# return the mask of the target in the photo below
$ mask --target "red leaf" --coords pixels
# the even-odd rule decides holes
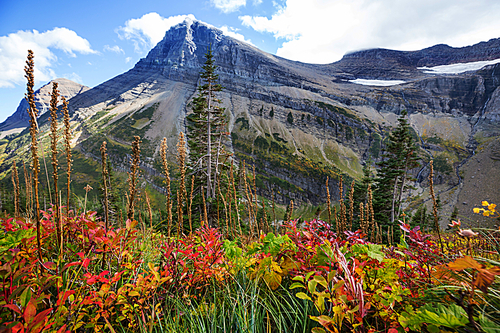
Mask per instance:
[[[85,258],[83,261],[82,266],[83,264],[83,267],[87,269],[87,267],[88,267],[90,263],[90,259],[89,258]]]
[[[26,323],[30,323],[33,319],[36,313],[36,306],[34,303],[32,298],[28,303],[24,312],[23,317]]]
[[[24,325],[23,327],[22,323],[20,323],[16,324],[13,328],[12,326],[12,333],[24,333],[25,329],[24,331]]]
[[[3,306],[6,307],[14,311],[20,315],[22,314],[20,308],[17,306],[13,304],[7,304]]]
[[[36,333],[40,332],[43,327],[43,324],[48,314],[52,311],[52,307],[48,309],[43,311],[36,315],[36,316],[33,320],[33,321],[29,326],[28,328],[30,332]]]

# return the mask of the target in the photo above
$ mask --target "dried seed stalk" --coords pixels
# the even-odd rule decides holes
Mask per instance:
[[[103,183],[104,199],[105,222],[105,230],[107,231],[109,227],[109,214],[108,191],[108,178],[107,157],[106,141],[104,141],[101,146],[100,148],[101,156],[101,162]]]
[[[193,200],[194,184],[194,174],[191,178],[191,187],[189,204],[188,211],[188,216],[190,231],[190,235],[191,235],[193,231],[192,224],[192,204]]]
[[[63,106],[62,111],[63,109],[64,124],[64,142],[66,154],[67,162],[67,204],[66,211],[69,216],[70,198],[70,194],[71,172],[72,162],[71,145],[71,141],[72,137],[71,132],[69,112],[68,107],[68,103],[63,95],[62,98]]]
[[[34,182],[35,210],[35,214],[37,234],[37,238],[38,256],[41,263],[42,261],[41,250],[40,227],[40,212],[38,184],[39,184],[38,180],[40,169],[38,157],[38,144],[37,135],[39,130],[37,121],[38,113],[34,99],[34,56],[32,50],[28,50],[28,57],[25,68],[25,77],[27,80],[27,89],[26,100],[28,101],[29,107],[27,110],[29,117],[31,141],[32,167],[34,177],[33,182]]]
[[[58,127],[57,118],[57,108],[59,92],[57,89],[59,83],[53,82],[51,98],[50,103],[50,125],[51,133],[50,131],[51,145],[51,162],[53,169],[54,193],[55,200],[54,205],[55,211],[54,211],[58,240],[61,244],[61,218],[59,212],[59,206],[60,206],[58,194],[58,153],[57,146],[58,136],[57,131]]]
[[[20,196],[19,181],[18,172],[16,164],[16,160],[14,159],[12,167],[12,179],[14,190],[14,201],[15,213],[15,217],[19,217],[20,209]]]
[[[355,181],[353,180],[351,184],[351,186],[349,194],[349,231],[352,231],[353,222],[354,210],[354,189]]]
[[[185,167],[186,159],[186,143],[183,132],[179,133],[179,138],[177,146],[177,159],[179,167],[180,172],[180,176],[178,194],[178,216],[179,220],[178,225],[178,237],[183,233],[183,207],[184,199],[186,196],[185,182],[186,166]]]
[[[166,201],[167,211],[167,225],[168,237],[170,238],[171,227],[172,221],[172,203],[170,183],[171,182],[168,168],[167,157],[167,139],[163,138],[160,149],[160,153],[162,162],[163,170],[165,175],[165,179],[167,187],[167,192],[166,196],[167,202]]]
[[[132,143],[132,157],[131,166],[128,179],[129,189],[128,206],[127,219],[132,220],[134,219],[135,203],[136,196],[137,192],[137,185],[139,173],[140,155],[140,145],[141,141],[139,136],[134,136],[134,140]]]
[[[326,183],[327,201],[328,219],[328,224],[331,225],[331,201],[329,189],[329,178],[327,175]]]
[[[437,202],[434,191],[433,184],[433,178],[434,174],[433,169],[433,160],[431,160],[430,163],[430,170],[429,179],[430,193],[432,198],[433,204],[434,229],[437,233],[439,239],[441,250],[443,253],[444,251],[442,241],[440,233],[440,229],[438,219],[439,221],[438,214],[438,207]]]

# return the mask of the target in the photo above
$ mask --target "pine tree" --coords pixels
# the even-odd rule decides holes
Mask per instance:
[[[398,119],[398,126],[390,133],[385,146],[382,151],[382,160],[378,163],[379,169],[377,173],[376,186],[374,194],[374,207],[376,216],[376,220],[382,228],[395,223],[395,219],[402,213],[402,198],[403,194],[409,187],[410,171],[419,165],[415,140],[411,134],[411,128],[407,119],[407,112],[403,111]]]
[[[201,82],[198,88],[198,95],[194,99],[192,105],[192,113],[187,117],[188,125],[189,167],[190,174],[195,176],[195,188],[193,192],[193,216],[199,216],[194,211],[202,211],[202,204],[201,195],[205,196],[209,218],[211,221],[211,204],[215,199],[217,195],[218,183],[221,179],[221,172],[228,168],[227,161],[229,155],[225,149],[225,141],[227,138],[225,110],[221,105],[221,100],[215,95],[223,90],[222,86],[217,83],[219,77],[216,73],[217,67],[210,47],[205,55],[206,59],[200,74]],[[202,189],[207,192],[201,194]]]

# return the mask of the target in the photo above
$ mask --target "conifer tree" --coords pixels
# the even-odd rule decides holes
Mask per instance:
[[[410,171],[418,166],[417,146],[411,133],[411,129],[407,117],[407,111],[402,111],[401,115],[398,119],[398,126],[390,133],[382,153],[382,160],[378,163],[379,169],[377,173],[376,186],[374,196],[374,207],[376,215],[376,219],[380,226],[394,225],[396,219],[402,212],[402,198],[403,194],[409,187],[409,180],[411,180]]]
[[[217,67],[210,47],[205,55],[206,59],[200,74],[201,83],[198,87],[198,95],[194,99],[192,105],[192,113],[187,117],[188,123],[189,167],[190,174],[195,175],[195,184],[193,206],[198,206],[198,211],[201,203],[201,199],[200,195],[204,195],[207,203],[208,214],[210,217],[210,203],[213,202],[217,194],[217,184],[222,179],[221,174],[222,170],[227,168],[227,160],[229,155],[225,150],[225,141],[227,137],[226,125],[225,110],[221,105],[221,100],[217,97],[217,93],[221,92],[223,88],[218,82]],[[205,192],[201,194],[202,187]],[[198,215],[193,212],[193,217]]]

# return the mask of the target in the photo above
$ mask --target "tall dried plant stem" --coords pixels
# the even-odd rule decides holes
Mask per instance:
[[[53,169],[54,195],[54,212],[55,222],[57,233],[57,239],[61,248],[61,241],[62,237],[61,232],[61,217],[59,213],[59,206],[60,206],[58,194],[58,151],[57,146],[58,136],[57,132],[58,128],[57,115],[57,108],[59,92],[57,89],[59,83],[53,82],[51,98],[50,103],[50,124],[51,152],[51,162]]]
[[[368,199],[367,206],[368,212],[366,216],[367,223],[372,225],[372,234],[370,239],[373,241],[374,237],[375,237],[373,229],[376,223],[375,220],[374,216],[373,201],[373,196],[371,186],[369,183],[367,190],[368,194]]]
[[[437,202],[434,191],[433,184],[433,178],[434,174],[433,169],[433,160],[431,160],[430,163],[430,170],[429,179],[430,193],[432,198],[433,204],[434,229],[437,233],[440,245],[441,251],[444,254],[444,250],[441,237],[440,232],[438,213],[438,207]]]
[[[227,183],[227,189],[226,196],[225,200],[223,197],[223,201],[226,202],[227,200],[227,206],[228,211],[226,213],[226,231],[229,236],[230,229],[231,227],[233,238],[235,237],[235,233],[234,228],[232,228],[233,223],[232,210],[232,197],[233,199],[232,192],[231,194],[232,189],[230,181],[230,177],[226,173]],[[219,189],[220,191],[220,186]]]
[[[244,179],[244,185],[245,193],[247,200],[247,207],[249,219],[249,223],[250,235],[251,237],[254,233],[252,219],[252,209],[250,195],[248,189],[249,185],[248,187],[246,173],[245,171],[243,175]]]
[[[354,212],[354,189],[355,181],[353,180],[351,184],[349,195],[349,231],[352,231],[353,222]]]
[[[38,187],[38,180],[40,169],[38,157],[38,142],[37,138],[38,128],[37,118],[38,114],[34,99],[34,56],[32,50],[28,50],[28,57],[25,68],[25,77],[27,80],[27,89],[26,100],[28,101],[29,107],[27,110],[29,115],[31,142],[32,164],[32,168],[34,177],[33,182],[34,182],[35,210],[35,214],[37,234],[38,257],[41,263],[42,262],[40,228],[40,211]]]
[[[205,226],[203,225],[207,224],[208,219],[207,212],[207,207],[205,199],[205,196],[202,196],[203,200],[203,208],[204,218],[204,222],[202,222],[202,226]],[[203,187],[202,185],[202,189],[203,190]],[[204,192],[202,191],[202,193]]]
[[[188,213],[188,217],[190,232],[190,236],[193,232],[192,221],[192,204],[193,200],[194,184],[194,174],[191,178],[191,188],[189,202]]]
[[[26,213],[28,218],[29,218],[33,215],[31,215],[32,209],[32,174],[27,172],[26,166],[24,160],[23,163],[23,169],[25,182],[26,200]]]
[[[62,97],[63,109],[64,135],[64,144],[66,153],[67,163],[67,205],[66,209],[68,217],[69,216],[70,198],[71,168],[72,166],[71,141],[72,137],[71,132],[70,120],[68,107],[68,103],[63,95]]]
[[[327,175],[326,184],[327,202],[328,220],[328,224],[331,225],[331,201],[329,187],[329,178]]]
[[[148,195],[147,191],[144,191],[146,200],[146,202],[148,209],[148,213],[150,222],[150,226],[151,234],[153,231],[153,218],[151,206],[150,199]]]
[[[140,145],[141,141],[139,136],[134,136],[134,140],[132,143],[132,158],[130,170],[128,180],[129,187],[128,206],[127,219],[132,220],[134,219],[135,203],[137,191],[137,185],[139,173],[140,155]]]
[[[275,201],[274,190],[273,188],[272,197],[272,206],[273,216],[274,230],[275,234],[278,234],[278,230],[276,218],[275,207]]]
[[[366,234],[365,228],[364,211],[364,205],[361,201],[360,203],[359,209],[360,211],[359,217],[360,219],[360,228],[363,234]]]
[[[177,146],[177,158],[180,174],[178,193],[178,215],[179,219],[178,230],[178,236],[182,235],[183,229],[183,225],[184,221],[183,216],[183,207],[184,199],[186,196],[185,182],[186,166],[186,144],[185,137],[183,132],[179,133],[179,138]]]
[[[253,173],[252,171],[253,179],[252,178],[253,185],[253,191],[254,195],[251,196],[252,200],[252,205],[254,212],[255,221],[255,225],[257,229],[257,235],[259,235],[261,230],[262,230],[262,226],[260,226],[260,231],[259,228],[259,224],[257,220],[258,201],[256,185],[256,180],[255,163],[253,166]],[[253,203],[253,198],[255,198],[255,206]]]
[[[109,214],[108,191],[108,177],[107,156],[106,141],[104,141],[100,147],[101,157],[102,176],[103,182],[104,200],[105,222],[105,227],[106,233],[109,228]]]
[[[242,229],[240,221],[240,217],[238,207],[237,195],[235,183],[234,174],[234,163],[235,162],[231,161],[230,178],[230,182],[232,185],[234,200],[234,204],[236,212],[237,220],[240,236],[242,235]]]
[[[231,209],[227,207],[226,201],[221,191],[220,184],[220,182],[219,181],[218,187],[218,191],[223,203],[224,209],[225,218],[226,226],[226,233],[229,234],[229,225],[228,218],[229,220],[228,213],[228,208],[229,210]],[[228,193],[225,195],[230,198],[229,194]],[[228,191],[229,193],[229,181],[228,183]],[[227,178],[227,175],[226,176]]]
[[[16,164],[16,160],[14,159],[12,167],[12,179],[14,190],[14,199],[15,217],[19,217],[20,209],[20,196],[19,181],[18,172]]]
[[[163,138],[160,149],[160,152],[163,170],[165,175],[165,179],[167,187],[167,192],[166,196],[167,202],[166,201],[167,215],[167,232],[169,239],[170,237],[172,221],[172,203],[170,183],[171,182],[168,168],[167,159],[167,139]]]

